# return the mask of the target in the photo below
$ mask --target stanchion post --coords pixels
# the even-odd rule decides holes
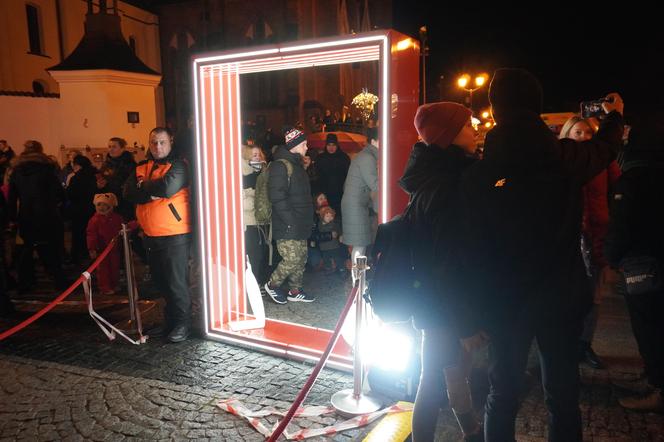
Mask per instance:
[[[136,282],[135,270],[132,251],[130,242],[130,256],[131,278],[133,287],[133,291],[132,295],[135,301],[136,323],[137,331],[140,337],[144,338],[143,336],[142,319],[138,301],[139,300],[138,291],[138,286]]]
[[[125,263],[125,271],[127,283],[130,314],[130,317],[132,321],[136,320],[133,282],[131,278],[131,265],[130,263],[131,259],[127,226],[126,224],[122,224],[122,234],[123,244]]]
[[[135,322],[137,332],[139,336],[139,342],[143,343],[145,342],[145,338],[142,333],[142,322],[138,302],[138,291],[136,283],[131,244],[129,237],[130,230],[127,229],[127,225],[123,223],[121,232],[123,240],[125,261],[125,267],[131,320]]]
[[[331,401],[332,405],[341,415],[354,416],[366,414],[374,412],[381,408],[382,402],[374,396],[362,392],[363,386],[364,368],[362,358],[362,331],[364,318],[363,311],[363,296],[366,289],[366,272],[368,269],[366,256],[357,256],[355,266],[359,281],[359,288],[356,295],[356,317],[354,347],[353,374],[354,383],[352,389],[343,390],[336,393],[332,396]]]

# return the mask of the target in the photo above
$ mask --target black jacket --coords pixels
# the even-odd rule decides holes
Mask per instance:
[[[159,179],[152,180],[143,182],[140,187],[137,184],[136,173],[131,173],[124,185],[123,195],[126,200],[133,204],[145,204],[152,201],[152,196],[164,198],[169,198],[182,189],[190,185],[188,163],[183,159],[173,150],[167,157],[154,161],[159,164],[164,164],[171,163],[171,168]],[[162,249],[169,246],[189,242],[191,234],[181,234],[177,235],[156,237],[150,237],[146,235],[144,238],[146,248],[155,250]],[[151,159],[151,155],[148,155],[148,159],[141,162],[136,166],[141,166]]]
[[[124,200],[123,195],[123,186],[136,167],[136,163],[131,152],[125,150],[119,157],[114,158],[107,154],[105,161],[99,171],[106,181],[106,185],[102,188],[98,189],[99,193],[114,193],[118,199],[118,207],[117,212],[121,214],[125,219],[134,219],[134,213],[133,206]]]
[[[319,178],[319,187],[321,192],[325,193],[328,198],[330,205],[338,211],[343,193],[344,185],[350,164],[350,157],[338,147],[335,153],[331,155],[328,150],[317,156],[315,163]]]
[[[92,167],[78,170],[70,180],[69,185],[66,190],[67,197],[70,204],[70,213],[72,218],[82,222],[88,220],[94,214],[95,210],[93,200],[96,193],[102,193],[97,191],[96,180],[96,169]]]
[[[622,117],[614,111],[605,118],[595,139],[580,144],[568,139],[558,140],[537,114],[524,111],[505,116],[487,136],[485,143],[485,159],[467,170],[461,186],[462,214],[466,228],[464,243],[465,289],[473,303],[475,311],[483,315],[485,328],[501,327],[518,318],[527,317],[536,320],[553,320],[558,325],[563,317],[575,321],[583,317],[590,306],[592,292],[584,267],[579,245],[582,213],[582,186],[609,165],[621,144],[623,125]]]
[[[107,154],[105,161],[99,171],[108,184],[102,189],[102,193],[112,192],[118,197],[123,197],[122,189],[124,184],[134,170],[136,163],[130,151],[124,151],[119,157],[115,158]]]
[[[457,274],[460,225],[458,189],[463,171],[475,163],[475,159],[468,157],[462,149],[452,145],[444,150],[434,145],[428,146],[422,143],[416,143],[413,149],[399,184],[410,196],[412,208],[410,210],[411,220],[415,226],[414,248],[418,267],[430,269],[426,272],[432,276],[436,295],[430,299],[418,299],[414,317],[416,326],[424,328],[435,326],[453,326],[463,335],[466,328],[473,328],[467,324],[469,314],[463,300],[459,298],[454,287],[456,281],[452,279]]]
[[[10,219],[18,223],[19,231],[24,240],[35,241],[51,241],[55,235],[61,234],[62,228],[61,208],[64,201],[64,191],[58,179],[56,166],[46,155],[37,153],[21,154],[10,178],[9,189],[8,208]]]
[[[283,146],[279,146],[274,153],[274,160],[285,159],[293,165],[293,171],[289,181],[286,166],[279,161],[273,161],[269,167],[268,193],[272,208],[272,218],[273,238],[277,240],[306,240],[311,235],[311,222],[313,215],[313,203],[311,197],[309,178],[302,165],[302,157],[298,154],[292,153]]]
[[[610,206],[610,221],[608,233],[604,244],[606,257],[610,265],[617,268],[623,258],[631,255],[636,256],[646,255],[658,258],[660,262],[664,264],[664,148],[646,161],[627,161],[623,167],[623,173],[615,185],[613,197]]]

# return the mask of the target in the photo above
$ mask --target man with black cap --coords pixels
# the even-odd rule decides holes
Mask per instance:
[[[307,255],[307,240],[311,232],[311,221],[313,217],[313,204],[308,176],[303,167],[302,160],[307,151],[306,137],[302,131],[293,128],[286,131],[285,136],[286,145],[277,147],[274,153],[274,161],[269,165],[268,193],[272,208],[272,234],[277,243],[277,249],[282,259],[265,285],[266,292],[276,304],[285,304],[289,301],[296,302],[312,302],[316,299],[303,291],[303,278]],[[281,286],[288,281],[289,292],[282,291]]]
[[[523,69],[501,69],[496,72],[490,85],[489,96],[496,125],[486,136],[483,160],[470,168],[462,181],[461,196],[467,230],[465,253],[468,297],[475,305],[474,311],[483,313],[482,324],[490,338],[489,359],[490,390],[485,411],[485,436],[487,441],[513,441],[520,389],[532,338],[537,339],[542,371],[542,382],[549,415],[549,441],[582,441],[577,354],[577,345],[583,319],[592,301],[592,289],[586,276],[579,245],[582,211],[581,187],[607,166],[620,146],[623,132],[622,101],[618,94],[611,94],[604,104],[605,117],[595,138],[581,143],[568,139],[558,140],[541,118],[543,95],[540,83],[533,75]]]

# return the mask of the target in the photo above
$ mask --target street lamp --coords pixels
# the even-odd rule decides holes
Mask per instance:
[[[426,58],[429,54],[428,53],[429,49],[427,45],[427,26],[421,26],[419,30],[420,47],[422,62],[422,79],[423,101],[422,99],[423,104],[426,104],[427,97],[426,92]]]
[[[457,84],[459,88],[463,89],[469,93],[469,106],[472,111],[473,101],[472,103],[473,92],[479,89],[484,86],[487,82],[489,77],[487,73],[478,74],[473,80],[470,74],[464,74],[460,76],[457,80]],[[472,83],[474,87],[470,85]]]

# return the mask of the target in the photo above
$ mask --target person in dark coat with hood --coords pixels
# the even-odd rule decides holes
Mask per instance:
[[[326,138],[326,142],[325,151],[316,158],[315,166],[319,175],[320,191],[327,195],[330,206],[343,217],[343,213],[340,212],[341,208],[341,202],[344,190],[344,185],[350,164],[350,159],[348,155],[342,151],[339,145],[337,135],[333,133],[329,133]]]
[[[303,279],[307,256],[307,240],[311,233],[311,226],[313,215],[313,206],[309,181],[309,177],[303,167],[302,160],[307,151],[306,137],[302,131],[293,128],[286,131],[285,139],[286,145],[277,147],[274,153],[274,160],[269,166],[268,193],[272,208],[272,234],[277,244],[277,249],[282,258],[264,287],[271,299],[278,304],[285,304],[289,301],[296,302],[313,302],[316,298],[303,291]],[[281,286],[288,281],[289,289],[287,293],[281,290]]]
[[[128,178],[134,171],[136,163],[132,153],[126,150],[127,142],[122,138],[114,137],[109,140],[108,145],[109,150],[105,160],[99,171],[99,175],[97,183],[98,188],[97,193],[111,193],[115,194],[118,201],[117,213],[123,216],[126,221],[135,219],[134,206],[123,197],[123,187]]]
[[[35,282],[33,252],[36,247],[40,258],[55,281],[57,289],[64,289],[67,284],[62,270],[62,246],[64,231],[61,209],[65,198],[64,191],[58,179],[56,166],[43,152],[41,142],[30,140],[24,144],[25,150],[18,158],[10,179],[8,206],[10,220],[18,224],[18,232],[24,243],[19,260],[19,291],[29,291]]]
[[[86,229],[89,220],[95,212],[95,208],[93,203],[94,197],[97,192],[96,181],[96,176],[97,171],[88,158],[82,155],[77,155],[72,160],[74,175],[70,178],[66,191],[70,206],[72,237],[71,258],[73,263],[80,264],[81,259],[87,256],[86,235]]]
[[[607,167],[622,144],[623,125],[622,114],[623,105],[619,94],[610,94],[612,101],[604,103],[605,116],[598,132],[592,140],[581,143],[568,139],[558,140],[541,118],[543,95],[540,83],[533,75],[523,69],[499,69],[490,84],[489,97],[496,126],[486,136],[483,160],[467,170],[461,185],[461,200],[467,235],[464,243],[465,281],[464,287],[476,310],[482,312],[481,325],[489,336],[489,372],[490,388],[485,411],[485,437],[488,442],[514,440],[514,426],[519,404],[520,386],[532,340],[537,338],[545,400],[549,413],[549,441],[573,442],[582,440],[577,353],[577,345],[583,321],[592,301],[592,289],[587,278],[579,244],[583,205],[582,186]]]
[[[435,297],[412,299],[414,325],[422,331],[422,368],[413,417],[413,438],[415,442],[433,440],[439,410],[443,394],[442,385],[446,385],[450,404],[467,441],[482,441],[481,425],[473,409],[468,382],[470,371],[470,355],[462,350],[459,339],[461,334],[460,327],[467,327],[459,321],[467,315],[459,312],[463,302],[455,297],[456,292],[450,282],[458,266],[457,257],[459,247],[464,246],[457,242],[463,221],[458,214],[458,188],[462,173],[475,162],[476,132],[472,125],[470,109],[456,103],[440,102],[419,106],[415,118],[415,126],[423,142],[415,144],[399,184],[411,197],[411,221],[415,226],[414,238],[417,264],[426,274],[438,276],[433,283]]]
[[[658,266],[660,282],[664,277],[664,163],[664,115],[660,110],[633,124],[624,154],[623,173],[615,186],[610,208],[610,225],[604,244],[606,257],[611,267],[629,270],[628,258],[647,259]],[[640,355],[643,359],[646,385],[642,385],[645,395],[621,398],[619,402],[624,408],[640,411],[664,411],[664,322],[662,318],[664,311],[664,287],[653,288],[638,294],[626,290],[625,297]],[[636,391],[640,385],[633,385]]]

